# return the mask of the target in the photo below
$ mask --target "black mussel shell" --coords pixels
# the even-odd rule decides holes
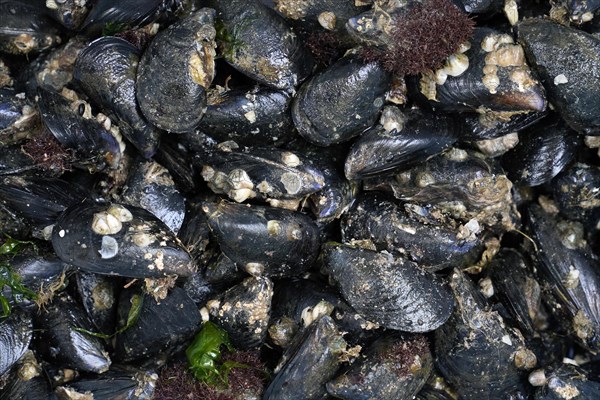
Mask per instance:
[[[394,121],[390,121],[390,126],[386,126],[385,117],[388,109],[384,109],[382,120],[383,125],[377,125],[363,133],[354,143],[347,156],[345,163],[345,174],[348,179],[355,180],[377,175],[385,174],[395,170],[402,170],[407,169],[451,147],[458,139],[462,130],[458,122],[448,115],[431,113],[423,110],[411,109],[405,112],[396,111]]]
[[[253,275],[264,275],[272,277],[297,276],[309,269],[318,255],[319,244],[319,235],[317,227],[310,217],[300,213],[287,210],[260,206],[249,206],[222,201],[218,204],[204,203],[203,208],[208,218],[209,227],[215,236],[223,253],[240,266]]]
[[[577,131],[589,135],[600,135],[600,114],[596,111],[600,106],[600,76],[594,72],[600,70],[600,39],[580,30],[562,25],[549,19],[532,18],[521,21],[517,27],[519,40],[523,45],[532,68],[536,68],[544,83],[550,101],[568,125]]]
[[[153,398],[153,396],[158,375],[152,371],[117,369],[112,369],[101,375],[87,377],[73,382],[69,382],[57,388],[56,392],[60,398],[71,399],[77,398],[78,395],[87,396],[91,395],[94,400],[148,400]]]
[[[600,382],[596,379],[590,379],[591,377],[584,368],[574,365],[564,363],[553,368],[549,368],[546,370],[536,371],[531,374],[538,374],[543,371],[543,377],[544,381],[543,385],[536,390],[534,400],[563,400],[567,398],[575,399],[579,398],[584,399],[595,399],[600,397]],[[537,377],[532,379],[531,375],[529,380],[538,386]]]
[[[175,275],[186,277],[193,273],[194,267],[190,256],[181,243],[165,224],[148,211],[132,206],[115,204],[83,202],[70,207],[61,214],[53,228],[52,243],[57,255],[64,261],[70,263],[86,272],[142,278]]]
[[[99,35],[103,29],[113,29],[134,28],[148,24],[158,19],[172,8],[180,2],[176,0],[130,0],[126,2],[116,2],[112,0],[98,0],[79,29],[90,35]]]
[[[307,141],[320,146],[325,146],[345,142],[359,135],[374,124],[384,104],[384,98],[386,91],[390,89],[391,77],[380,65],[374,62],[366,63],[356,56],[350,55],[339,60],[325,70],[315,75],[301,87],[292,105],[292,117],[297,130]]]
[[[190,16],[170,26],[157,34],[141,57],[137,73],[136,96],[140,109],[149,122],[166,131],[179,133],[192,132],[200,122],[206,107],[206,92],[214,78],[215,34],[214,24],[215,10],[203,8]]]
[[[144,119],[137,103],[135,88],[137,69],[140,55],[138,50],[135,46],[121,38],[107,36],[95,40],[79,53],[74,67],[73,74],[74,79],[95,104],[101,107],[105,113],[118,122],[120,131],[127,140],[144,156],[148,158],[156,153],[159,137],[159,130],[152,126]]]
[[[0,27],[0,51],[17,55],[25,55],[38,53],[60,44],[61,40],[59,29],[55,24],[46,14],[43,3],[37,4],[39,2],[26,2],[14,0],[3,0],[0,4],[0,15],[2,15],[2,23]]]
[[[492,159],[485,159],[482,154],[453,148],[448,151],[393,177],[376,177],[365,181],[363,187],[367,190],[378,190],[391,191],[395,197],[403,201],[414,202],[425,207],[433,206],[433,210],[437,210],[466,222],[475,219],[478,224],[506,230],[514,228],[518,216],[511,190],[513,186],[498,164]]]
[[[78,185],[56,178],[45,178],[18,176],[10,176],[4,178],[0,183],[0,201],[3,205],[32,222],[35,226],[44,227],[53,224],[65,209],[86,199],[92,197],[91,193]]]
[[[250,90],[234,89],[209,96],[208,106],[198,128],[219,141],[233,140],[240,145],[246,146],[259,145],[280,145],[292,139],[294,135],[293,124],[289,110],[291,105],[291,96],[284,91],[258,86]]]
[[[76,276],[77,289],[81,302],[88,316],[95,326],[101,333],[110,334],[114,331],[118,301],[119,281],[111,277],[89,273],[79,272]]]
[[[514,132],[518,132],[539,121],[543,118],[547,116],[548,112],[533,112],[508,114],[500,112],[495,112],[490,111],[479,114],[471,113],[465,113],[464,117],[467,128],[463,130],[463,134],[460,140],[484,140],[497,138]]]
[[[600,349],[600,300],[597,295],[597,288],[600,283],[600,271],[598,267],[599,262],[598,258],[591,250],[583,237],[583,226],[579,222],[564,220],[543,210],[540,206],[534,204],[528,208],[527,221],[530,232],[537,245],[536,253],[538,260],[536,267],[539,282],[549,295],[545,300],[550,303],[553,313],[559,313],[558,317],[567,324],[567,329],[585,346],[593,351]]]
[[[139,160],[132,169],[121,197],[124,201],[132,205],[143,208],[153,214],[167,225],[173,233],[177,234],[183,222],[185,214],[185,201],[183,195],[178,191],[174,182],[168,170],[158,163],[153,161],[143,161]]]
[[[329,316],[324,316],[297,335],[293,343],[284,354],[277,369],[277,373],[264,393],[263,400],[319,399],[326,396],[325,384],[335,376],[340,364],[339,358],[346,350],[346,343],[334,322]]]
[[[214,193],[223,193],[236,202],[242,202],[248,199],[257,198],[267,200],[274,206],[273,199],[291,200],[300,199],[323,188],[324,178],[322,174],[307,157],[295,152],[273,148],[261,147],[246,148],[242,150],[225,150],[205,147],[196,155],[196,163],[203,165],[202,176]],[[296,207],[298,202],[292,202]]]
[[[441,277],[419,268],[415,263],[399,257],[394,258],[389,253],[373,251],[344,245],[326,244],[323,248],[323,270],[335,282],[346,301],[362,316],[387,328],[411,332],[428,332],[436,329],[446,321],[451,315],[454,305],[450,289]]]
[[[4,387],[0,391],[0,400],[13,400],[17,399],[36,400],[56,400],[58,399],[51,390],[50,384],[45,376],[38,376],[28,380],[24,380],[19,377],[18,374],[12,374],[8,379],[8,381]]]
[[[519,133],[519,143],[503,156],[502,163],[509,177],[513,183],[530,186],[537,186],[549,181],[573,161],[583,144],[579,136],[560,120],[552,118],[531,127],[524,131]]]
[[[5,318],[0,318],[0,377],[9,371],[14,364],[23,356],[27,350],[31,341],[33,332],[32,321],[31,317],[28,312],[20,308],[18,309],[13,309],[11,314]]]
[[[515,249],[503,248],[495,256],[487,268],[487,275],[490,282],[479,281],[485,296],[493,296],[504,305],[519,328],[525,333],[532,337],[540,330],[547,328],[547,314],[542,304],[542,290],[534,274],[533,270],[524,256]]]
[[[0,145],[4,146],[10,144],[16,143],[32,136],[39,121],[39,114],[35,108],[27,98],[16,97],[17,93],[12,88],[4,87],[0,87]]]
[[[351,243],[355,241],[367,241],[373,244],[378,251],[387,251],[391,253],[401,255],[415,262],[422,268],[433,270],[438,270],[453,266],[469,266],[477,262],[483,250],[483,242],[479,233],[466,232],[461,236],[459,223],[455,222],[451,225],[422,214],[427,211],[418,207],[419,213],[412,211],[414,207],[402,206],[394,199],[382,193],[373,192],[361,195],[349,211],[341,218],[341,226],[342,238],[345,243]]]
[[[436,366],[442,374],[456,389],[460,398],[482,400],[503,399],[509,391],[519,387],[522,380],[522,374],[518,368],[531,368],[536,365],[523,365],[519,364],[520,354],[532,354],[524,345],[521,336],[505,326],[501,316],[486,305],[485,300],[468,277],[456,269],[451,276],[450,284],[456,299],[457,307],[448,322],[435,332]]]
[[[214,1],[208,3],[218,11],[218,17],[222,22],[222,34],[218,39],[222,55],[227,62],[242,73],[259,82],[276,89],[284,89],[290,92],[309,75],[313,66],[313,62],[308,52],[302,45],[298,37],[287,24],[285,19],[259,1],[253,0],[242,0]]]
[[[346,399],[374,399],[385,400],[412,399],[425,384],[433,368],[433,359],[429,349],[427,339],[423,336],[403,336],[399,334],[389,334],[381,337],[371,344],[349,368],[326,385],[328,393],[337,398]]]
[[[271,301],[273,294],[273,283],[266,277],[248,277],[243,282],[234,286],[206,304],[211,318],[220,326],[228,332],[232,345],[239,349],[248,349],[258,347],[263,343],[266,336],[270,317]]]
[[[488,110],[506,112],[543,112],[546,108],[547,104],[544,86],[536,79],[526,61],[525,54],[521,45],[515,43],[511,36],[489,28],[475,28],[475,34],[470,41],[470,47],[465,52],[451,55],[442,69],[422,74],[419,83],[420,95],[428,99],[431,106],[437,109],[459,111],[484,111]]]
[[[560,212],[568,218],[575,220],[579,220],[585,223],[588,222],[596,223],[596,221],[589,221],[588,219],[599,214],[600,200],[600,167],[580,163],[576,163],[572,167],[565,170],[554,179],[552,183],[553,198]]]
[[[111,365],[111,361],[105,349],[101,339],[80,331],[80,330],[95,331],[81,306],[65,293],[59,296],[55,297],[51,303],[45,307],[37,317],[37,325],[41,327],[44,335],[38,339],[40,344],[52,358],[59,360],[67,367],[81,371],[100,373],[107,371]]]
[[[141,297],[141,308],[134,323],[116,336],[115,351],[114,359],[122,362],[141,361],[145,360],[154,365],[163,363],[174,353],[181,350],[184,343],[190,339],[201,324],[201,315],[193,300],[181,288],[175,287],[167,294],[165,298],[158,301],[150,295],[141,293],[135,289],[122,292],[119,302],[118,313],[118,327],[127,326],[131,307],[135,304],[134,297]]]
[[[91,115],[91,110],[89,105],[83,101],[70,101],[58,93],[39,87],[38,92],[38,104],[42,120],[45,126],[63,146],[76,152],[81,164],[90,168],[91,172],[99,171],[107,167],[114,169],[118,167],[125,145],[118,130],[111,129]]]

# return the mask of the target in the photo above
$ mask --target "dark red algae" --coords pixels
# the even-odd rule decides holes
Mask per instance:
[[[192,399],[215,400],[238,400],[251,393],[259,397],[262,393],[267,377],[264,364],[260,359],[258,351],[238,351],[223,353],[222,362],[231,361],[250,366],[249,368],[233,368],[228,376],[228,386],[213,386],[197,381],[184,363],[177,363],[164,367],[159,374],[154,396],[154,400],[179,400]]]
[[[442,67],[445,59],[456,51],[461,43],[465,42],[472,36],[475,23],[468,15],[460,10],[449,0],[425,0],[421,3],[414,5],[410,10],[397,16],[391,35],[394,44],[389,48],[365,47],[361,50],[362,57],[367,61],[379,61],[387,71],[400,75],[415,74],[431,69],[433,70]]]

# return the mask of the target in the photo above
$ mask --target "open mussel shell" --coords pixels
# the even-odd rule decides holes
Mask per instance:
[[[285,19],[259,1],[231,0],[225,2],[212,0],[208,3],[216,9],[223,25],[219,44],[222,48],[221,53],[224,59],[231,65],[242,73],[259,82],[276,89],[284,89],[290,92],[309,75],[313,66],[313,61],[309,54],[303,47],[298,37],[287,24]]]
[[[341,226],[342,238],[345,243],[351,243],[355,241],[367,241],[373,244],[378,251],[387,251],[391,253],[401,255],[417,263],[422,268],[433,270],[438,270],[453,266],[467,266],[477,262],[483,249],[483,243],[479,234],[460,235],[460,224],[455,222],[453,226],[442,221],[437,221],[432,217],[412,211],[413,207],[404,206],[390,196],[382,193],[374,192],[361,195],[350,210],[341,218]],[[425,209],[419,208],[419,212],[426,213]]]
[[[206,304],[211,319],[228,332],[232,345],[239,349],[248,349],[258,347],[263,343],[266,336],[270,317],[271,301],[273,294],[273,283],[266,277],[248,277],[243,282],[234,286]]]
[[[462,130],[460,124],[450,116],[442,114],[436,114],[417,109],[411,109],[403,112],[398,109],[385,107],[381,123],[363,133],[355,142],[348,153],[345,163],[345,175],[350,181],[387,173],[391,171],[407,169],[451,147],[458,139]]]
[[[433,367],[433,359],[429,349],[427,339],[423,336],[405,336],[395,333],[382,336],[369,346],[349,368],[326,385],[327,392],[337,398],[350,400],[363,399],[395,400],[400,399],[412,399],[426,383]]]
[[[359,135],[374,124],[383,106],[385,94],[389,89],[391,84],[391,76],[376,62],[366,63],[357,56],[349,55],[342,58],[325,70],[319,73],[302,85],[292,105],[292,117],[297,130],[307,141],[320,146],[325,146],[345,142]]]
[[[536,266],[539,282],[551,297],[545,299],[551,304],[551,312],[558,313],[560,318],[566,322],[568,330],[585,346],[593,351],[600,349],[600,304],[597,294],[597,288],[600,283],[600,272],[598,268],[598,258],[590,249],[583,236],[583,226],[579,222],[564,220],[543,210],[540,206],[534,204],[529,207],[527,214],[527,224],[533,238],[537,244],[536,254],[538,259]]]
[[[101,170],[107,167],[114,169],[118,167],[125,145],[118,130],[108,128],[93,116],[89,104],[79,100],[73,101],[68,100],[60,94],[40,87],[38,91],[38,104],[42,120],[45,126],[64,147],[75,151],[81,164],[88,167],[92,172]]]
[[[144,209],[126,205],[103,203],[82,202],[71,207],[60,215],[53,229],[52,243],[57,255],[64,261],[70,263],[86,272],[142,278],[175,275],[186,277],[192,274],[194,267],[190,256],[181,243],[164,223]]]
[[[580,30],[562,25],[549,19],[532,18],[521,21],[517,26],[519,40],[523,45],[529,61],[539,74],[545,86],[550,101],[568,125],[577,131],[589,135],[600,135],[600,116],[596,111],[600,106],[600,76],[594,72],[600,69],[600,39]]]
[[[137,76],[136,95],[140,109],[146,118],[154,125],[170,132],[182,133],[193,131],[200,121],[206,107],[206,91],[209,87],[214,76],[215,36],[214,21],[215,13],[213,9],[203,8],[192,15],[170,26],[156,35],[140,59]]]
[[[583,146],[582,141],[576,132],[571,129],[560,120],[556,118],[552,118],[535,125],[524,131],[519,133],[519,143],[512,149],[504,154],[502,161],[503,166],[512,182],[516,184],[531,186],[537,186],[549,181],[571,163]]]
[[[340,358],[346,350],[346,343],[334,322],[329,316],[323,316],[297,335],[293,343],[284,354],[277,369],[277,373],[266,390],[263,397],[264,400],[320,399],[326,396],[325,384],[335,376],[340,364]]]
[[[385,252],[379,252],[338,244],[325,244],[322,251],[323,270],[338,287],[345,300],[362,316],[387,328],[411,332],[428,332],[436,329],[450,317],[455,304],[450,289],[442,278],[430,272],[425,271],[412,262]]]
[[[221,142],[231,140],[241,145],[247,146],[256,145],[279,145],[288,141],[293,138],[294,134],[293,124],[289,110],[291,103],[291,96],[284,91],[259,86],[252,89],[233,89],[209,96],[207,109],[198,127],[202,131]]]
[[[118,311],[118,326],[123,327],[127,325],[132,307],[138,306],[141,300],[141,308],[134,323],[116,336],[114,359],[123,362],[142,361],[146,360],[151,364],[161,364],[174,353],[181,350],[186,341],[191,338],[200,325],[201,321],[201,315],[193,300],[181,288],[175,287],[162,299],[158,301],[150,295],[141,293],[135,289],[125,291],[121,294]]]
[[[89,191],[76,184],[57,178],[20,176],[16,175],[5,177],[0,183],[0,202],[9,209],[20,215],[39,227],[43,227],[54,224],[59,215],[67,208],[93,196]]]
[[[208,224],[218,243],[223,253],[240,266],[253,275],[263,275],[273,277],[295,276],[303,273],[311,267],[318,254],[319,244],[319,233],[317,227],[310,217],[300,213],[287,210],[260,206],[249,206],[222,201],[218,204],[206,203],[202,206],[208,218]]]
[[[40,327],[45,334],[38,342],[48,355],[58,360],[68,367],[76,370],[89,372],[102,373],[109,369],[111,361],[101,339],[78,330],[93,331],[92,324],[79,304],[64,292],[52,300],[38,315],[36,325]]]
[[[0,376],[2,376],[11,369],[12,366],[24,355],[28,348],[32,338],[33,329],[31,317],[28,312],[21,308],[13,309],[9,316],[0,319]]]
[[[525,347],[521,336],[505,326],[502,318],[496,311],[492,311],[468,277],[456,269],[452,274],[450,283],[457,305],[451,318],[435,332],[436,366],[442,374],[456,389],[461,399],[502,399],[511,391],[519,388],[522,377],[519,368],[531,368],[536,365],[521,365],[521,354],[530,355],[530,351]]]
[[[460,111],[490,110],[495,111],[512,112],[545,111],[547,104],[544,88],[534,76],[526,61],[523,49],[519,44],[515,44],[511,36],[488,28],[476,28],[467,51],[450,56],[445,67],[439,70],[422,74],[419,83],[420,94],[429,100],[429,104],[436,109]]]
[[[101,107],[105,113],[118,122],[120,131],[127,140],[144,156],[148,158],[155,154],[157,148],[160,132],[145,120],[137,104],[135,86],[140,52],[135,46],[123,39],[110,36],[105,36],[94,41],[79,53],[74,67],[73,74],[74,79],[95,104]]]
[[[55,392],[60,399],[66,399],[70,400],[79,398],[84,399],[89,396],[94,400],[150,400],[154,398],[153,396],[158,375],[151,371],[120,369],[112,369],[101,375],[87,377],[73,382],[69,382],[58,387]]]
[[[177,234],[183,222],[185,214],[185,201],[183,196],[177,189],[175,183],[168,170],[158,163],[153,161],[139,161],[130,173],[129,177],[122,195],[122,199],[126,202],[132,205],[143,208],[153,214],[167,225],[173,233]]]

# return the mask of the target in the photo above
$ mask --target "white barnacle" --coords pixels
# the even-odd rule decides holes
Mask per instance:
[[[120,220],[112,214],[105,211],[94,213],[92,223],[92,230],[96,233],[102,235],[106,235],[115,234],[119,232],[122,228],[122,224]]]
[[[445,65],[443,69],[446,73],[448,75],[456,77],[461,75],[468,69],[469,65],[469,58],[464,54],[460,53],[458,54],[453,54],[448,57]]]
[[[267,223],[267,230],[269,234],[269,236],[276,236],[280,234],[282,229],[280,222],[276,220],[269,220]]]
[[[329,11],[324,11],[318,15],[317,19],[319,23],[323,28],[328,30],[332,30],[335,28],[336,22],[336,16],[333,12]]]
[[[119,248],[117,240],[110,236],[103,236],[102,238],[101,247],[98,251],[102,259],[108,259],[112,258],[116,256]]]
[[[261,276],[264,272],[264,265],[261,263],[254,262],[250,262],[245,265],[244,269],[245,269],[247,273],[253,276]]]
[[[282,156],[282,161],[286,166],[291,167],[295,167],[300,166],[301,162],[298,156],[295,154],[291,152],[283,152],[281,158]]]
[[[229,172],[228,177],[229,182],[230,186],[234,189],[253,189],[254,185],[250,177],[246,171],[238,168],[239,169],[234,169]]]
[[[535,387],[543,386],[547,383],[547,379],[545,375],[545,371],[543,369],[539,369],[534,371],[529,375],[528,380],[531,385]]]
[[[302,183],[301,179],[297,174],[290,172],[284,172],[281,177],[280,180],[284,187],[287,193],[292,195],[298,193],[302,188]]]
[[[146,247],[148,246],[156,240],[155,236],[144,232],[140,232],[138,233],[137,233],[132,236],[132,240],[135,245],[139,247]]]
[[[565,84],[569,82],[567,77],[563,74],[558,74],[554,79],[554,85],[556,85]]]
[[[133,216],[132,214],[128,209],[121,205],[117,204],[112,204],[107,211],[107,212],[115,217],[121,222],[128,222],[133,220]]]

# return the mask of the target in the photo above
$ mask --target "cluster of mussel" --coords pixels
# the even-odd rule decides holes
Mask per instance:
[[[187,398],[184,386],[177,398],[160,395],[160,370],[178,361],[204,321],[210,320],[227,332],[235,349],[259,351],[270,375],[258,391],[241,391],[220,398],[255,399],[600,399],[600,277],[598,235],[600,212],[600,17],[594,17],[599,0],[326,0],[115,1],[57,0],[0,0],[0,229],[9,237],[34,243],[8,259],[0,277],[15,276],[37,296],[25,296],[10,284],[0,288],[11,312],[0,319],[0,399],[124,399]],[[399,38],[394,24],[409,21],[421,34],[440,25],[409,19],[447,11],[451,6],[475,21],[474,33],[434,68],[401,77],[364,53],[370,48],[391,52]]]

